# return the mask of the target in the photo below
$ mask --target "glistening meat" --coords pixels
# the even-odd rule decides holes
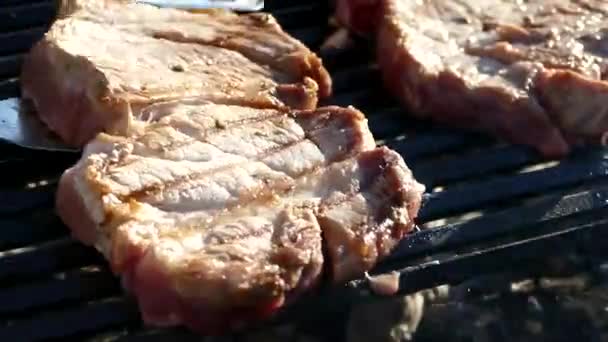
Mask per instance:
[[[140,115],[149,123],[136,126],[132,137],[120,137],[101,134],[87,146],[81,161],[62,176],[57,197],[57,211],[79,240],[96,247],[109,261],[114,271],[122,276],[125,285],[137,298],[144,319],[148,324],[163,325],[185,324],[196,330],[207,333],[237,327],[245,322],[266,318],[283,305],[317,284],[324,268],[332,281],[339,283],[362,275],[390,252],[399,240],[411,230],[419,208],[424,187],[413,179],[411,172],[398,154],[386,148],[376,147],[363,114],[352,108],[327,107],[314,110],[285,112],[276,110],[217,104],[198,99],[189,99],[156,104],[144,109]]]
[[[433,0],[339,0],[337,17],[354,30],[376,36],[378,62],[387,88],[408,107],[413,115],[460,127],[487,132],[514,143],[532,146],[547,157],[560,157],[568,154],[573,145],[586,142],[595,143],[602,141],[608,129],[608,84],[605,80],[608,53],[605,27],[608,22],[608,7],[605,1],[553,0],[519,1],[495,0],[474,1],[456,0],[437,1]],[[378,25],[369,25],[375,19]]]
[[[197,13],[173,9],[162,9],[125,0],[62,0],[59,16],[42,39],[34,46],[25,59],[21,74],[22,95],[33,103],[41,119],[69,145],[82,146],[100,132],[123,135],[128,135],[132,111],[136,116],[140,109],[154,102],[176,99],[186,96],[201,96],[220,101],[229,100],[259,108],[278,108],[315,109],[319,98],[329,96],[331,92],[331,80],[320,59],[301,43],[284,32],[272,16],[262,13],[240,15],[227,11],[215,10]]]

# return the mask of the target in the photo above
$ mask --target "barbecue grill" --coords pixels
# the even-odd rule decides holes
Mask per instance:
[[[428,191],[418,222],[420,229],[402,242],[393,255],[375,269],[375,273],[398,270],[402,281],[400,289],[403,293],[445,283],[457,283],[475,275],[510,269],[519,272],[536,272],[534,260],[571,251],[602,257],[602,247],[608,244],[608,150],[598,147],[580,148],[571,157],[560,162],[547,163],[527,148],[501,144],[489,138],[413,120],[402,114],[404,110],[383,91],[369,48],[357,47],[347,53],[322,57],[333,75],[335,96],[328,103],[355,106],[367,114],[372,132],[379,141],[401,153],[419,181],[427,185]],[[186,338],[189,334],[181,330],[145,329],[141,324],[136,306],[121,290],[119,282],[108,270],[102,258],[91,248],[85,247],[72,239],[53,211],[55,187],[61,172],[77,160],[77,154],[25,150],[8,144],[0,144],[0,167],[2,171],[0,198],[0,341],[77,338],[86,341],[118,330],[126,341],[164,336],[172,340]],[[19,69],[23,55],[46,30],[54,15],[54,0],[3,0],[0,6],[0,99],[19,96]],[[328,32],[328,1],[266,0],[266,10],[272,12],[287,31],[311,47],[318,47]],[[359,279],[339,288],[325,289],[287,309],[277,320],[310,319],[310,309],[320,318],[346,308],[356,297],[364,295],[367,282]],[[318,303],[329,298],[334,304],[330,307]]]

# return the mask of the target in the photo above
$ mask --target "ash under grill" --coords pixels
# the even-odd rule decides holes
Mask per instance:
[[[552,163],[541,162],[537,155],[526,148],[500,144],[489,138],[412,120],[383,90],[369,51],[359,48],[345,56],[325,57],[324,61],[333,75],[335,96],[329,103],[356,106],[368,116],[370,128],[379,141],[401,153],[419,181],[426,184],[429,192],[418,220],[422,230],[405,239],[398,250],[377,271],[400,269],[404,291],[413,291],[443,283],[459,282],[476,275],[511,268],[527,272],[538,272],[543,266],[535,266],[530,260],[574,251],[599,258],[608,240],[608,150],[601,148],[578,149],[569,159]],[[182,331],[147,330],[141,327],[136,307],[121,291],[118,282],[95,251],[72,240],[53,211],[54,191],[59,174],[79,157],[72,154],[35,152],[0,143],[0,170],[5,176],[0,183],[0,340],[17,341],[34,339],[76,337],[83,339],[95,338],[114,331],[131,331],[124,336],[127,340],[148,339],[151,335],[177,338],[190,336]],[[54,1],[4,0],[0,6],[0,99],[19,96],[18,74],[23,54],[45,32],[54,12]],[[311,47],[318,46],[329,31],[326,27],[328,12],[324,1],[266,0],[266,10],[272,12],[287,31]],[[330,295],[335,311],[348,306],[361,292],[366,282],[354,281],[345,288],[328,290],[289,309],[282,318],[303,319],[314,310],[316,316],[323,317],[319,310]],[[18,176],[9,178],[9,172]]]

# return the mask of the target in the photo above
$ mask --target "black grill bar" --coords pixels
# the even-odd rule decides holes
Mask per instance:
[[[0,339],[7,341],[27,341],[54,338],[58,338],[71,335],[78,332],[94,331],[119,324],[124,325],[136,323],[138,319],[138,314],[135,306],[130,302],[122,298],[110,298],[100,302],[88,303],[80,307],[46,312],[30,319],[9,322],[8,325],[0,330]]]
[[[14,78],[13,78],[1,81],[0,82],[0,98],[20,97],[20,87],[18,79]]]
[[[595,245],[599,241],[608,241],[608,220],[605,215],[595,215],[594,219],[601,219],[592,223],[565,227],[563,224],[548,225],[545,227],[553,231],[508,243],[500,241],[496,245],[455,254],[445,258],[438,258],[430,262],[410,266],[399,270],[402,285],[399,291],[406,293],[443,284],[457,284],[480,273],[490,273],[513,270],[519,267],[523,270],[527,265],[522,264],[538,258],[538,253],[542,251],[544,258],[558,257],[570,252],[578,252],[582,254],[590,254],[596,250],[586,247]],[[598,255],[598,260],[606,255]],[[556,225],[562,229],[555,230]]]
[[[381,80],[377,68],[372,64],[362,64],[360,65],[356,65],[350,68],[337,72],[332,75],[333,87],[334,92],[338,94],[346,93],[350,90],[361,90],[360,84],[373,85],[381,85]],[[346,102],[348,99],[343,99],[339,96],[335,96],[332,101],[333,103],[338,104],[350,105],[351,103]]]
[[[281,26],[285,29],[306,27],[317,26],[322,27],[326,20],[317,14],[324,11],[324,6],[318,3],[313,3],[311,4],[299,5],[296,7],[289,7],[277,10],[273,12],[275,18],[281,23],[287,23]]]
[[[82,269],[72,270],[55,274],[50,279],[42,281],[36,281],[29,284],[21,284],[16,287],[0,289],[0,300],[3,304],[0,308],[0,317],[6,317],[9,315],[21,315],[28,310],[44,308],[53,304],[59,303],[63,306],[73,301],[78,302],[91,299],[100,298],[117,294],[120,290],[115,278],[107,270],[96,267],[92,267],[89,269]]]
[[[23,55],[17,54],[15,55],[11,55],[0,57],[0,78],[5,78],[14,77],[18,75],[20,71],[22,62]]]
[[[27,4],[0,10],[0,32],[5,32],[11,30],[17,30],[21,28],[29,28],[39,26],[44,26],[48,24],[48,18],[53,17],[56,13],[54,3],[50,1],[46,1],[35,4]]]
[[[0,192],[0,201],[5,202],[0,209],[0,216],[6,216],[13,213],[21,211],[28,211],[36,209],[40,207],[47,207],[52,205],[54,198],[53,190],[55,190],[54,187],[45,191],[6,191]]]
[[[487,140],[471,134],[466,135],[448,130],[438,130],[413,135],[409,141],[403,140],[396,140],[394,139],[387,141],[386,145],[391,148],[396,150],[403,154],[406,161],[411,162],[423,158],[439,154],[454,152],[468,148],[478,146],[481,141]]]
[[[0,34],[0,55],[8,55],[25,52],[38,40],[43,36],[46,30],[46,27],[36,27],[34,28],[30,28],[26,30],[21,31],[11,32]]]
[[[489,203],[531,194],[541,194],[552,189],[576,185],[606,176],[608,172],[608,160],[604,159],[606,153],[602,151],[593,158],[578,158],[574,160],[565,160],[557,166],[534,172],[498,177],[488,180],[468,183],[452,190],[431,194],[433,201],[429,200],[421,211],[420,216],[420,223],[452,214],[481,207]]]
[[[4,219],[0,219],[0,227],[2,227],[2,231],[0,239],[0,249],[7,250],[28,244],[42,243],[49,240],[60,238],[66,234],[66,229],[57,217],[51,213],[49,213],[52,209],[37,210],[27,218],[23,219],[8,218]],[[28,224],[29,229],[23,229],[25,224]]]
[[[35,6],[36,4],[45,3],[53,3],[54,0],[5,0],[0,3],[0,9],[8,11],[14,11],[14,9],[19,7],[22,6]],[[45,18],[48,22],[49,18]]]
[[[100,258],[98,254],[90,248],[83,246],[72,239],[66,237],[63,238],[17,249],[0,252],[0,282],[3,284],[9,284],[18,280],[35,278],[41,275],[71,268],[93,264],[100,264]]]
[[[465,179],[475,177],[481,177],[485,175],[497,173],[503,171],[512,171],[524,166],[533,164],[539,162],[538,156],[533,152],[526,148],[513,146],[499,146],[497,147],[471,153],[462,153],[449,158],[438,160],[424,161],[417,163],[413,166],[414,172],[419,175],[419,180],[429,187],[432,187]]]
[[[608,149],[596,147],[580,148],[568,159],[542,167],[543,160],[528,148],[501,144],[486,136],[468,133],[412,119],[383,88],[377,68],[371,61],[373,54],[363,43],[348,52],[324,56],[324,61],[332,73],[335,96],[325,104],[354,105],[367,115],[370,127],[379,143],[390,147],[402,154],[419,180],[427,185],[428,193],[418,222],[423,229],[403,241],[392,256],[372,273],[398,269],[402,276],[402,291],[408,292],[442,283],[456,283],[476,275],[509,268],[523,272],[542,272],[542,264],[534,261],[574,250],[589,254],[603,254],[601,246],[608,245],[606,229],[608,213]],[[0,144],[0,174],[17,173],[17,177],[0,180],[0,300],[0,339],[22,340],[84,336],[103,336],[98,333],[124,331],[124,340],[185,340],[194,336],[179,329],[147,329],[142,327],[135,304],[121,292],[119,282],[107,269],[106,264],[95,250],[73,240],[52,209],[56,183],[60,173],[76,161],[78,154],[35,152]],[[32,44],[42,36],[52,17],[54,0],[4,0],[0,5],[0,99],[19,95],[18,77],[23,56]],[[299,0],[267,0],[266,5],[288,32],[312,47],[320,45],[327,31],[327,0],[303,3]],[[366,281],[356,281],[341,289],[326,289],[298,303],[278,318],[307,320],[312,316],[322,319],[345,308],[354,300],[367,296]],[[479,216],[471,220],[467,215]]]
[[[438,229],[432,229],[424,230],[403,241],[401,245],[386,263],[407,260],[417,256],[449,250],[477,241],[507,235],[515,235],[522,232],[528,232],[537,233],[544,225],[572,225],[589,220],[596,220],[608,216],[608,187],[604,187],[596,190],[587,190],[572,194],[566,194],[560,192],[537,199],[533,203],[520,205],[462,223],[446,225]]]

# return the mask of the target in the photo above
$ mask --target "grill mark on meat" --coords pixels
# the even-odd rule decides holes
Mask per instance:
[[[157,121],[148,125],[151,130],[165,128],[174,129],[179,132],[186,135],[191,139],[181,141],[172,140],[167,144],[161,145],[154,143],[146,145],[146,149],[154,154],[155,157],[167,160],[164,156],[173,151],[184,148],[198,142],[213,145],[202,137],[205,137],[237,127],[245,125],[250,125],[270,120],[288,115],[292,116],[294,114],[277,111],[270,114],[236,120],[231,120],[221,121],[218,128],[217,119],[215,127],[208,128],[194,123],[193,129],[202,135],[193,134],[189,131],[181,130],[170,123]],[[128,165],[137,160],[127,160],[121,159],[115,165],[120,167]],[[145,137],[145,135],[134,135],[137,137]]]
[[[574,3],[580,7],[588,11],[603,15],[607,15],[608,14],[608,10],[604,9],[598,5],[594,6],[591,2],[593,1],[585,0],[570,0]]]
[[[232,209],[241,207],[245,205],[263,205],[268,203],[275,197],[279,195],[285,195],[296,190],[293,185],[289,187],[284,187],[281,192],[271,186],[273,184],[266,184],[259,188],[250,190],[254,193],[260,194],[257,196],[251,196],[231,205],[227,205],[224,209],[215,214],[211,214],[208,219],[208,226],[213,226],[219,220],[230,214]],[[326,170],[336,163],[353,160],[357,157],[353,155],[358,151],[348,151],[348,153],[341,155],[333,160],[329,160],[298,175],[292,179],[294,186],[300,180],[306,176]],[[317,206],[311,207],[310,204],[304,203],[294,207],[297,209],[313,209],[316,217],[321,207],[327,209],[338,206],[348,201],[366,189],[368,185],[366,185],[354,190],[344,197],[340,198],[339,200],[325,201]],[[180,180],[173,182],[166,182],[164,186],[156,187],[149,189],[143,189],[125,196],[118,196],[122,201],[128,203],[134,200],[140,200],[146,196],[150,196],[157,192],[173,187],[185,182],[187,180]],[[203,177],[229,169],[237,165],[226,165],[226,166],[203,173],[194,175],[189,181],[194,181]],[[382,170],[396,165],[394,161],[380,166]],[[187,229],[187,227],[175,227],[179,230]]]
[[[405,233],[407,226],[398,228],[394,227],[398,222],[388,221],[391,226],[382,228],[377,224],[372,225],[375,221],[366,220],[355,226],[350,227],[355,231],[355,235],[350,242],[349,250],[353,250],[365,257],[370,247],[367,245],[370,234],[376,234],[381,233],[378,229],[389,229],[393,227],[393,234],[399,234],[393,238],[401,238],[401,234]],[[316,207],[313,214],[320,222],[324,221],[318,218],[323,214],[319,212],[324,209],[327,210],[347,202],[355,196],[368,190],[378,183],[364,182],[365,186],[351,191],[340,201],[327,202]],[[205,237],[206,242],[215,238],[214,244],[229,244],[239,238],[233,234],[232,239],[226,239],[216,235],[212,232]],[[379,252],[378,257],[384,257],[392,247],[384,245],[384,240],[375,236],[375,247]],[[371,209],[374,217],[385,215],[384,213],[389,211],[394,203],[391,201],[387,202],[382,202],[381,210],[375,207]],[[387,175],[385,173],[388,166],[396,166],[397,162],[394,160],[387,162],[383,159],[382,164],[379,168],[381,173],[375,177],[382,177]],[[276,258],[280,258],[284,255],[280,250],[274,249],[270,254],[269,260],[276,262]],[[231,260],[243,260],[239,254],[230,254]],[[330,268],[331,264],[329,260],[324,258],[326,268]],[[268,230],[264,229],[257,230],[259,235],[262,235]],[[159,237],[171,236],[171,232],[167,234],[160,232]],[[207,226],[211,227],[219,222],[209,221]],[[178,231],[183,233],[184,227],[175,227]],[[391,197],[394,198],[403,194],[399,193]],[[229,212],[224,212],[222,216],[228,216]],[[201,229],[200,225],[195,229]],[[293,209],[298,210],[299,206]],[[363,227],[368,229],[363,231]],[[277,241],[274,237],[272,241]],[[310,207],[304,207],[305,210]],[[218,221],[221,217],[215,219]],[[273,235],[277,232],[273,231]],[[254,231],[252,235],[256,235]],[[223,251],[226,253],[231,251]],[[246,235],[251,236],[252,234]]]
[[[119,196],[122,201],[126,202],[130,199],[140,200],[141,198],[152,196],[168,188],[173,188],[178,186],[187,182],[194,182],[202,179],[210,175],[220,173],[227,170],[247,164],[251,164],[259,162],[267,166],[272,170],[272,167],[262,162],[262,159],[266,158],[272,155],[278,154],[290,148],[307,141],[314,142],[306,138],[288,144],[267,150],[256,157],[256,160],[249,160],[243,163],[230,164],[220,167],[211,169],[198,173],[194,173],[185,177],[179,178],[173,181],[150,186],[128,194]],[[273,182],[267,183],[263,180],[261,181],[267,185],[253,191],[260,191],[267,194],[266,196],[262,195],[261,198],[272,198],[274,194],[286,193],[291,190],[291,187],[284,187],[282,191],[277,191],[277,189],[272,187]],[[341,161],[356,152],[350,149],[346,149],[344,153],[336,155],[333,159],[326,159],[325,166],[335,162]],[[292,179],[296,180],[314,172],[323,165],[318,165],[310,168],[297,175]],[[234,204],[234,206],[243,204],[249,202],[243,201],[244,202]],[[220,146],[210,144],[221,150]],[[289,177],[286,173],[284,177]],[[232,206],[228,206],[230,209]],[[278,170],[273,170],[279,172]]]
[[[565,69],[587,74],[591,67],[597,63],[599,59],[588,56],[565,55],[559,56],[556,51],[538,46],[524,47],[522,46],[514,48],[511,44],[504,42],[497,42],[494,46],[484,47],[466,47],[467,53],[475,56],[492,58],[506,65],[522,61],[541,62],[545,67],[555,69]]]
[[[579,8],[571,8],[561,5],[555,5],[557,6],[553,6],[551,10],[547,10],[542,13],[538,13],[541,15],[549,16],[549,15],[557,13],[565,15],[579,15],[585,13]]]
[[[178,129],[181,133],[185,134],[193,139],[198,142],[202,142],[213,146],[225,153],[233,154],[227,151],[223,148],[213,143],[210,139],[213,135],[213,133],[218,133],[231,130],[231,128],[235,128],[235,126],[232,127],[219,130],[216,130],[212,132],[206,132],[202,136],[198,136],[195,132],[193,135],[191,131],[182,131]],[[281,147],[279,146],[277,147],[268,149],[260,154],[262,156],[272,153],[277,149]],[[296,143],[302,142],[306,137],[303,139],[299,139],[291,141],[288,145],[292,145]],[[261,120],[252,123],[260,123],[263,121],[269,121],[267,120]],[[243,157],[247,155],[241,154],[236,154]],[[286,116],[278,116],[274,118],[284,117]]]
[[[211,212],[205,220],[203,226],[198,219],[193,219],[194,223],[177,226],[172,226],[170,230],[163,229],[158,232],[158,236],[162,238],[167,237],[173,237],[178,238],[186,233],[194,231],[199,231],[207,227],[213,228],[214,226],[223,225],[231,216],[238,215],[240,210],[244,210],[247,208],[242,204],[238,205],[228,206],[224,209]],[[257,206],[261,207],[270,204],[266,201],[257,198],[246,204],[250,206]],[[252,236],[252,234],[246,233],[232,239],[228,239],[224,242],[217,242],[217,245],[228,244],[244,237]],[[308,206],[295,206],[294,210],[310,210],[314,207]],[[262,230],[258,230],[253,236],[259,236],[268,231],[269,230],[264,229]],[[205,232],[214,232],[210,229]],[[218,233],[212,233],[216,235]]]
[[[217,247],[223,245],[228,245],[236,241],[251,237],[256,238],[268,233],[274,234],[275,231],[271,224],[262,225],[250,227],[247,229],[242,229],[240,225],[242,222],[243,218],[240,218],[235,221],[227,221],[225,220],[235,213],[225,210],[210,216],[202,226],[200,222],[194,222],[190,224],[183,223],[178,226],[172,226],[171,229],[159,229],[156,234],[160,238],[178,239],[193,232],[204,232],[203,238],[205,247]],[[223,229],[219,232],[213,228],[221,225]],[[154,221],[147,224],[154,224]]]
[[[268,199],[274,198],[274,195],[283,195],[289,197],[290,193],[294,194],[299,190],[297,185],[305,176],[309,176],[315,174],[321,174],[331,168],[334,163],[326,163],[327,164],[293,178],[293,186],[289,189],[282,192],[273,192],[271,188],[272,194],[269,198],[262,196],[253,198],[249,201],[227,206],[223,209],[210,214],[206,221],[206,226],[211,227],[222,223],[222,221],[234,214],[234,209],[240,209],[249,206],[263,206],[268,204]],[[304,202],[290,205],[292,209],[298,211],[310,210],[315,217],[323,215],[323,211],[339,206],[349,201],[354,197],[367,190],[371,184],[368,182],[363,186],[351,189],[338,199],[330,200],[324,200],[317,204]],[[196,230],[201,229],[200,224],[195,224],[176,227],[174,231],[167,231],[171,234],[174,233],[180,234],[186,230],[191,229]],[[335,162],[335,163],[355,161],[357,157],[354,156],[349,158]],[[163,237],[172,235],[166,235],[162,232],[158,235]],[[262,192],[265,189],[255,189]],[[386,167],[380,168],[385,169]]]
[[[377,186],[378,180],[388,176],[387,173],[399,164],[396,160],[390,160],[382,159],[378,167],[379,173],[370,178],[368,181],[360,183],[360,186],[352,188],[337,199],[324,199],[316,205],[312,205],[305,203],[292,204],[291,208],[296,211],[303,211],[310,210],[313,214],[320,222],[325,213],[350,201],[356,196],[364,193]],[[363,221],[352,227],[355,234],[353,243],[365,246],[365,240],[366,236],[376,233],[382,228],[376,222],[383,217],[390,217],[389,213],[393,206],[404,200],[402,191],[395,191],[386,201],[378,202],[380,205],[372,208],[371,221],[369,216]],[[210,215],[206,221],[204,226],[211,227],[219,225],[227,218],[234,214],[233,209],[243,207],[247,204],[250,206],[262,206],[266,204],[265,201],[259,198],[255,198],[250,202],[232,206],[227,206],[222,210]],[[199,223],[192,225],[183,225],[175,227],[173,230],[163,230],[158,232],[159,237],[167,237],[178,236],[189,230],[199,230],[203,227]],[[215,244],[228,244],[232,241],[241,239],[245,236],[250,236],[253,234],[246,234],[244,235],[236,235],[231,239],[221,239],[222,241],[215,241]],[[337,162],[360,162],[355,155],[353,157]],[[329,163],[322,169],[314,171],[320,174],[325,170],[329,169],[335,163]],[[299,192],[297,185],[283,194],[289,196],[289,192]],[[257,231],[258,237],[268,230],[262,229]],[[394,235],[402,233],[403,229],[397,229],[400,231],[393,231]],[[382,241],[377,241],[379,250],[383,249],[381,245]],[[206,236],[206,240],[210,239],[214,234],[211,230],[211,235]],[[294,179],[294,184],[298,184],[299,178]],[[394,238],[400,239],[402,236],[394,236]],[[359,229],[364,227],[368,229]]]
[[[165,128],[175,129],[179,132],[189,136],[192,140],[185,140],[181,142],[171,141],[168,144],[159,146],[156,144],[147,148],[154,152],[165,152],[181,148],[196,142],[200,142],[212,144],[209,140],[204,138],[219,132],[225,132],[236,127],[241,127],[245,125],[252,125],[264,122],[278,118],[290,118],[295,120],[298,124],[307,126],[305,132],[305,137],[312,140],[313,133],[318,133],[320,130],[327,129],[328,120],[332,118],[331,113],[321,113],[315,114],[315,119],[319,119],[323,118],[325,120],[315,120],[316,124],[315,126],[306,125],[308,121],[313,121],[306,115],[300,115],[294,112],[289,112],[275,111],[270,114],[261,115],[259,116],[236,120],[222,120],[221,127],[217,127],[217,119],[215,127],[204,127],[196,122],[191,121],[192,125],[189,130],[183,130],[169,122],[164,122],[151,118],[154,114],[149,113],[154,109],[148,109],[145,114],[144,120],[152,120],[156,122],[148,126],[153,129],[156,128],[160,129]],[[161,158],[163,153],[160,153]]]
[[[172,115],[170,110],[181,104],[188,105],[206,105],[213,104],[230,106],[231,105],[230,101],[223,101],[229,103],[222,103],[222,101],[215,101],[211,102],[198,100],[196,98],[192,99],[186,99],[153,104],[143,109],[140,115],[141,121],[158,123],[163,118]],[[231,127],[244,124],[259,122],[269,119],[286,115],[287,112],[269,109],[257,114],[257,116],[234,120],[228,120],[222,121]],[[191,112],[187,116],[191,114],[196,115]],[[206,128],[212,130],[215,128]],[[236,107],[239,104],[235,104]]]
[[[220,173],[223,171],[248,164],[260,162],[272,170],[281,172],[262,160],[280,153],[299,144],[307,142],[311,142],[325,155],[328,151],[324,151],[314,139],[314,133],[327,129],[332,115],[326,114],[324,120],[306,130],[304,138],[293,141],[287,144],[268,149],[255,156],[253,160],[247,160],[246,162],[229,164],[219,167],[206,170],[202,172],[194,173],[184,177],[178,178],[170,182],[160,183],[148,186],[133,192],[118,196],[124,203],[131,199],[140,200],[145,197],[149,197],[169,188],[174,188],[187,182],[194,182],[202,179],[212,174]],[[320,167],[343,160],[357,152],[361,149],[356,148],[357,144],[362,144],[364,139],[361,134],[352,134],[357,133],[352,126],[347,128],[346,135],[351,137],[348,141],[349,145],[345,146],[340,152],[331,158],[325,158],[325,164],[317,165],[303,171],[299,174],[295,175],[297,179],[313,172]],[[193,139],[210,145],[227,154],[233,154],[228,152],[221,146],[213,144],[207,139],[196,136],[187,135]],[[273,191],[272,187],[275,183],[270,182],[260,189],[268,192],[268,197],[272,197]],[[127,162],[123,162],[120,166],[124,166],[138,161],[134,159]],[[289,191],[289,187],[283,187],[283,191]],[[334,120],[341,120],[339,117]],[[239,157],[244,155],[237,154]],[[283,173],[287,177],[289,176]]]
[[[69,188],[78,191],[71,179],[80,179],[91,189],[90,193],[111,216],[114,212],[122,220],[85,228],[94,231],[75,233],[100,249],[109,260],[113,270],[122,276],[127,287],[136,294],[145,321],[153,323],[185,323],[192,327],[208,326],[209,322],[198,321],[201,312],[209,312],[213,322],[233,322],[233,311],[264,308],[268,312],[265,317],[299,293],[317,284],[324,264],[333,282],[342,282],[362,274],[389,252],[413,223],[424,187],[416,182],[400,156],[384,147],[376,149],[362,114],[351,109],[328,108],[304,113],[297,117],[300,123],[291,131],[306,136],[307,149],[286,168],[281,164],[285,159],[290,164],[292,153],[272,161],[293,173],[314,165],[319,167],[298,177],[284,177],[267,166],[236,169],[234,174],[215,173],[197,189],[191,194],[167,187],[157,202],[130,198],[126,203],[115,199],[115,195],[159,179],[166,184],[174,177],[201,170],[204,165],[157,162],[134,167],[124,176],[112,179],[115,165],[103,165],[123,154],[137,156],[137,151],[116,145],[111,138],[97,138],[97,146],[88,147],[83,160],[62,178],[58,200],[61,216],[68,217],[70,203]],[[277,193],[275,185],[251,181],[257,171],[268,172],[271,180],[293,185]],[[210,166],[220,165],[225,155],[214,149],[201,149],[199,153],[209,154]],[[317,154],[319,150],[340,157],[334,160],[323,159]],[[75,232],[84,220],[68,220],[70,226]],[[108,186],[109,196],[99,193],[98,182]],[[158,132],[159,136],[185,138],[164,130]],[[255,151],[265,150],[266,143],[255,143]],[[276,198],[268,198],[263,187],[275,193]],[[245,153],[250,160],[258,161],[260,157]],[[163,204],[175,205],[163,211]],[[136,145],[137,138],[125,139]],[[345,144],[341,151],[334,144]],[[252,193],[243,195],[243,188]],[[273,125],[261,125],[270,130]],[[253,137],[250,132],[244,142]],[[337,114],[328,116],[325,111]]]
[[[232,223],[225,224],[226,230],[230,230],[231,234],[229,237],[224,234],[219,234],[218,232],[212,231],[205,238],[206,242],[211,245],[218,245],[229,244],[235,241],[243,239],[247,237],[259,237],[271,230],[274,234],[274,230],[271,224],[263,225],[253,229],[242,230],[238,224]],[[216,223],[212,220],[209,224],[209,226],[213,226]],[[185,227],[178,227],[177,230],[181,231]],[[200,226],[191,228],[195,229],[200,229]]]
[[[128,200],[129,198],[140,199],[145,196],[151,196],[168,188],[172,188],[187,182],[192,182],[203,179],[207,176],[220,173],[223,171],[233,169],[233,168],[249,164],[260,162],[260,160],[249,160],[242,163],[227,164],[223,166],[206,170],[202,172],[194,173],[187,176],[175,179],[174,181],[161,183],[156,185],[149,186],[128,194],[119,196],[124,201]],[[268,156],[279,153],[289,148],[306,141],[306,138],[277,148],[273,148],[263,152],[258,158],[261,159]],[[215,147],[219,147],[212,144],[209,144]]]

